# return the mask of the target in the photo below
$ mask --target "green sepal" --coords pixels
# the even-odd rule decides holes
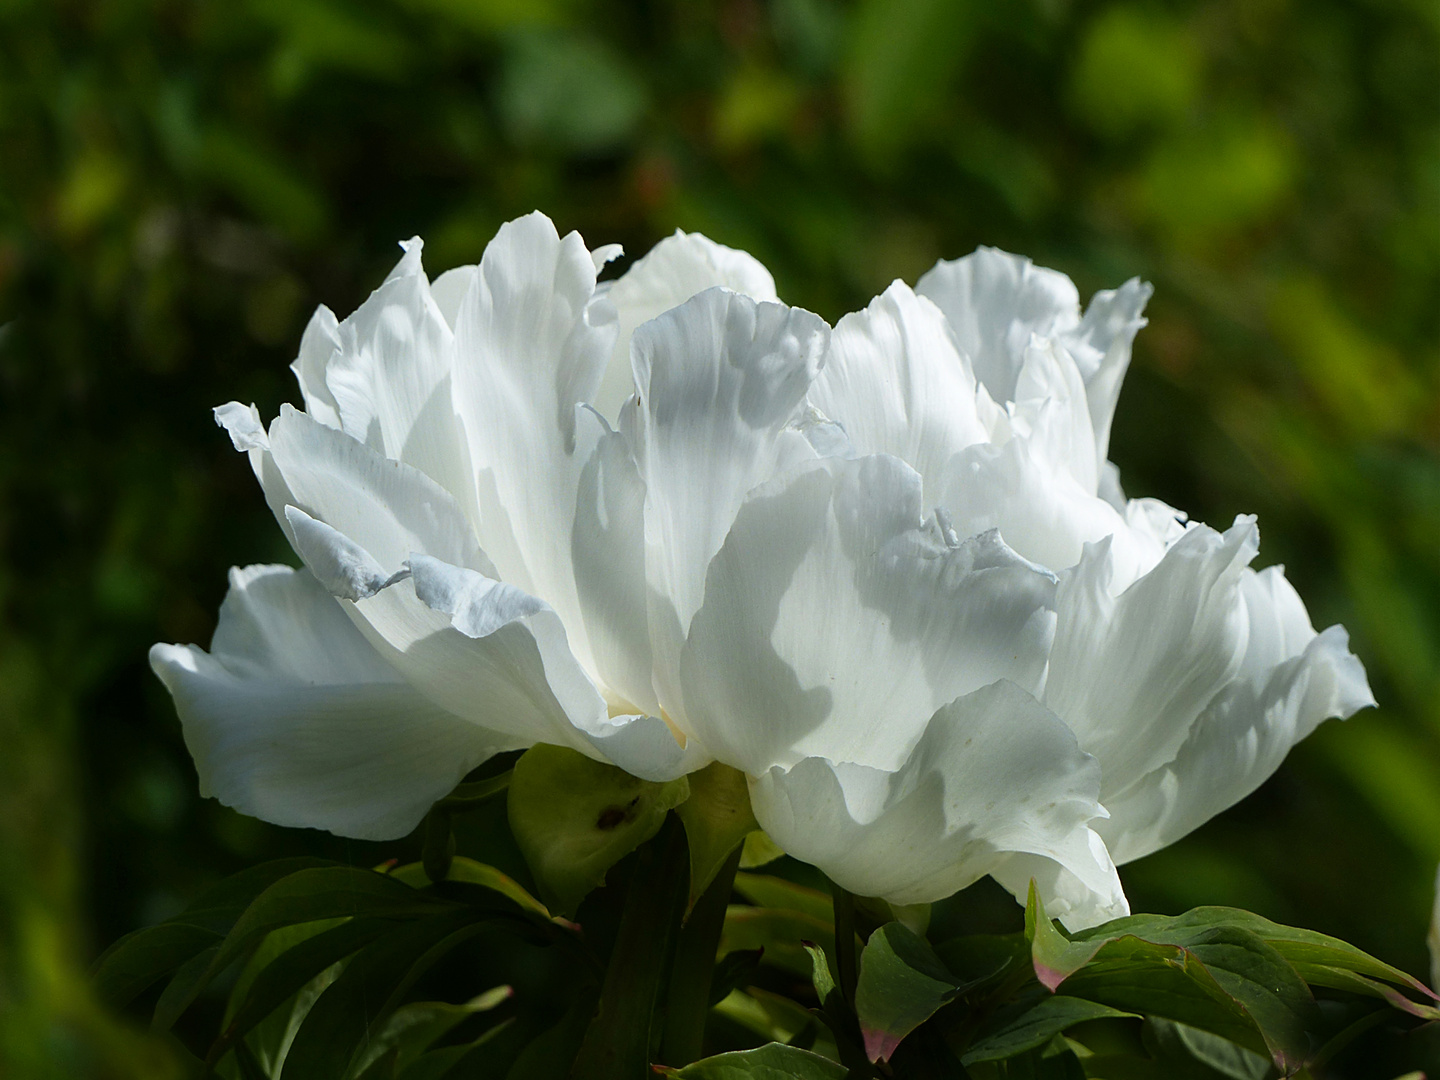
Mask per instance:
[[[574,750],[541,744],[527,751],[516,764],[508,793],[508,812],[512,833],[535,878],[542,899],[552,911],[572,914],[582,899],[603,882],[608,869],[657,833],[668,812],[686,800],[690,787],[685,777],[664,784],[641,780],[613,766],[591,760]]]
[[[678,806],[677,812],[685,828],[690,857],[690,871],[688,908],[692,908],[714,879],[731,854],[758,826],[751,808],[747,782],[743,773],[719,762],[714,763],[688,775],[690,796]]]

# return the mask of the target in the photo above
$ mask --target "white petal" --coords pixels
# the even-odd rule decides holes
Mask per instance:
[[[637,327],[711,287],[722,286],[759,300],[778,301],[772,276],[765,267],[747,253],[721,245],[698,233],[687,234],[679,231],[659,242],[618,279],[602,288],[619,315],[619,333],[601,385],[592,403],[606,419],[617,419],[621,404],[636,392],[630,360],[631,337]]]
[[[1149,544],[1133,538],[1124,517],[1105,500],[1085,490],[1070,472],[1053,466],[1028,438],[1016,436],[1001,444],[979,443],[958,453],[947,469],[944,486],[932,497],[953,514],[956,529],[964,536],[998,528],[1005,541],[1025,558],[1056,570],[1076,565],[1086,545],[1113,536],[1114,553],[1121,578],[1132,578],[1147,564],[1158,560],[1160,551],[1148,552]]]
[[[459,716],[514,737],[526,745],[539,741],[574,746],[581,741],[577,725],[592,724],[608,710],[569,650],[563,625],[554,611],[541,600],[493,577],[416,553],[410,560],[411,574],[353,605],[352,612],[368,639],[402,675],[424,695]]]
[[[772,768],[750,782],[752,805],[762,827],[788,854],[814,864],[847,890],[904,904],[940,900],[1005,864],[1010,853],[1026,853],[1055,861],[1099,892],[1120,893],[1114,867],[1087,824],[1098,814],[1099,771],[1095,761],[1080,751],[1067,727],[1030,696],[1004,681],[976,691],[940,709],[901,768],[892,772],[807,758],[790,769]]]
[[[1028,446],[1052,471],[1068,473],[1087,497],[1098,495],[1099,476],[1094,434],[1084,384],[1072,355],[1052,339],[1033,337],[1025,348],[1015,390],[1014,423],[1028,438]]]
[[[863,311],[847,315],[836,326],[825,365],[810,391],[809,400],[823,415],[840,424],[857,452],[891,454],[909,463],[924,478],[927,492],[938,495],[954,455],[969,445],[989,441],[989,422],[997,408],[977,386],[967,358],[960,353],[945,318],[933,304],[897,281]]]
[[[383,652],[425,694],[465,718],[515,735],[525,741],[567,745],[596,758],[606,758],[632,774],[654,780],[670,780],[709,762],[698,747],[684,749],[660,718],[643,715],[609,716],[609,708],[569,648],[565,628],[551,607],[518,589],[471,571],[418,555],[411,560],[412,582],[396,584],[355,606],[384,639]]]
[[[1072,281],[1063,273],[1035,266],[1029,259],[984,246],[965,258],[940,262],[918,280],[916,292],[934,302],[946,316],[979,379],[998,403],[1015,400],[1015,388],[1026,348],[1032,335],[1047,337],[1076,328],[1081,320],[1078,294]]]
[[[332,311],[325,305],[320,305],[312,316],[303,333],[298,356],[291,366],[301,390],[306,411],[320,423],[336,428],[340,427],[338,406],[325,381],[325,371],[331,359],[341,346],[338,321]]]
[[[323,522],[317,521],[293,505],[285,507],[285,518],[290,527],[293,545],[317,580],[336,598],[354,601],[371,596],[391,582],[391,577],[367,551],[344,535]]]
[[[698,740],[689,739],[682,747],[675,730],[660,717],[639,714],[614,716],[607,722],[598,722],[588,726],[584,734],[589,743],[602,757],[631,775],[655,782],[666,782],[695,771],[709,764],[713,759]]]
[[[431,296],[445,321],[452,331],[456,328],[460,307],[479,270],[478,266],[468,265],[445,271],[430,284]]]
[[[1134,277],[1116,290],[1103,290],[1093,297],[1079,326],[1061,335],[1061,340],[1080,365],[1084,380],[1095,439],[1098,463],[1103,464],[1107,456],[1111,425],[1122,382],[1129,365],[1133,340],[1146,321],[1141,314],[1154,289],[1150,285]]]
[[[597,274],[609,263],[623,256],[624,252],[623,246],[617,243],[603,245],[591,251],[591,257]]]
[[[646,574],[650,592],[650,624],[660,700],[674,714],[678,704],[675,677],[681,644],[704,593],[704,575],[747,493],[788,461],[815,456],[804,434],[790,427],[820,366],[829,338],[829,327],[816,315],[715,287],[644,325],[636,332],[632,351],[640,406],[627,412],[630,440],[645,489]]]
[[[268,438],[257,408],[253,403],[247,406],[233,400],[212,410],[216,423],[229,434],[235,449],[244,452],[255,450],[265,450],[269,448]]]
[[[1020,854],[1006,856],[990,875],[1023,904],[1027,902],[1029,887],[1032,879],[1050,917],[1059,919],[1073,933],[1130,914],[1130,907],[1101,834],[1091,830],[1088,837],[1090,856],[1088,860],[1074,850],[1065,861],[1042,855]],[[1103,830],[1106,821],[1097,818],[1093,828]]]
[[[269,430],[270,447],[261,476],[268,500],[287,535],[292,535],[284,506],[292,505],[335,530],[364,550],[387,575],[396,572],[414,551],[493,574],[493,568],[478,544],[470,521],[447,491],[417,469],[387,458],[344,433],[319,424],[305,414],[284,406]]]
[[[1117,596],[1112,594],[1109,542],[1088,547],[1080,564],[1062,575],[1056,603],[1059,618],[1044,701],[1074,729],[1081,746],[1100,760],[1104,773],[1103,803],[1137,777],[1174,758],[1204,706],[1241,670],[1250,628],[1240,590],[1242,573],[1259,546],[1253,518],[1240,518],[1223,536],[1204,526],[1195,526],[1172,547],[1156,567]]]
[[[613,708],[658,714],[660,707],[652,684],[653,663],[647,611],[644,536],[645,489],[623,434],[610,431],[596,412],[585,410],[579,423],[594,430],[582,433],[595,444],[579,481],[572,553],[583,620],[607,699]]]
[[[362,839],[394,839],[411,831],[435,800],[447,794],[469,769],[514,743],[441,710],[409,687],[370,647],[333,600],[308,573],[280,566],[258,566],[234,571],[209,654],[195,646],[155,645],[150,663],[175,698],[186,741],[200,775],[201,791],[240,811],[280,825],[317,828]]]
[[[1328,717],[1345,718],[1374,703],[1362,664],[1349,650],[1346,631],[1336,625],[1316,636],[1300,600],[1277,567],[1256,574],[1247,570],[1240,583],[1250,627],[1249,646],[1238,676],[1208,703],[1173,760],[1139,778],[1106,801],[1113,817],[1099,828],[1120,863],[1137,858],[1170,844],[1252,792],[1277,769],[1289,750]]]
[[[578,233],[561,238],[548,218],[537,213],[503,225],[488,247],[456,314],[455,400],[467,432],[480,487],[480,539],[502,578],[541,598],[559,612],[571,634],[572,644],[588,669],[594,669],[576,592],[571,551],[577,490],[586,459],[576,446],[576,406],[593,398],[616,334],[614,309],[595,296],[595,265]]]
[[[991,533],[958,544],[934,523],[922,528],[919,476],[903,463],[885,455],[847,461],[824,459],[755,491],[742,508],[708,574],[704,604],[695,617],[681,662],[685,722],[715,756],[752,774],[814,756],[893,771],[905,760],[936,709],[956,698],[1005,677],[1037,693],[1044,676],[1053,627],[1054,578],[1016,556]]]
[[[433,298],[421,263],[422,242],[416,237],[402,245],[406,253],[383,284],[336,329],[339,344],[326,363],[324,377],[338,413],[341,429],[382,455],[417,468],[451,493],[472,521],[478,521],[475,484],[467,445],[452,402],[452,371],[455,353],[454,335]]]

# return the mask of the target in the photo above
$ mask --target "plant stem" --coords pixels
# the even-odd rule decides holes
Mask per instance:
[[[653,1080],[649,1069],[651,1039],[656,1009],[679,920],[688,892],[688,854],[684,832],[677,817],[671,815],[656,837],[637,851],[618,932],[608,965],[597,1014],[591,1022],[570,1075],[575,1080]]]
[[[661,1059],[671,1067],[682,1067],[703,1057],[704,1032],[710,1009],[710,996],[716,955],[734,880],[743,847],[738,844],[705,892],[697,901],[679,935],[666,1001],[665,1023]]]
[[[855,913],[853,896],[844,889],[832,882],[831,886],[834,916],[835,944],[838,983],[845,1002],[853,1007],[858,977],[854,945],[855,933]]]

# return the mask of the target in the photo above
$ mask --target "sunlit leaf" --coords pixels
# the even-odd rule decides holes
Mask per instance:
[[[690,795],[676,810],[684,825],[690,853],[690,907],[701,896],[734,850],[757,826],[750,805],[747,782],[743,773],[719,762],[714,763],[689,775]]]
[[[608,869],[657,833],[670,810],[685,800],[690,789],[685,778],[663,784],[638,779],[613,766],[594,761],[572,750],[541,744],[528,750],[517,762],[507,798],[510,826],[549,908],[563,912],[572,911],[582,898],[604,881]]]

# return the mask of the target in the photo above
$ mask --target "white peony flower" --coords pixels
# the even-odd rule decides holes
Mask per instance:
[[[295,366],[305,410],[285,407],[266,430],[253,406],[222,405],[215,416],[249,458],[275,516],[305,566],[236,569],[211,647],[155,645],[151,663],[172,693],[206,794],[265,820],[375,840],[405,835],[470,770],[498,751],[559,743],[650,780],[672,779],[717,759],[748,774],[755,817],[779,845],[852,891],[908,904],[938,899],[989,873],[1022,898],[1033,876],[1050,911],[1078,928],[1128,911],[1114,865],[1168,844],[1255,789],[1320,721],[1373,703],[1342,627],[1317,634],[1281,570],[1250,571],[1259,539],[1252,518],[1219,533],[1154,500],[1125,500],[1106,452],[1111,419],[1149,288],[1134,280],[1081,308],[1070,279],[990,248],[932,269],[913,291],[901,282],[835,326],[776,301],[772,276],[751,256],[678,232],[609,284],[595,278],[616,247],[593,251],[537,213],[503,226],[479,264],[426,279],[418,238],[370,300],[342,323],[322,306],[306,330]]]

